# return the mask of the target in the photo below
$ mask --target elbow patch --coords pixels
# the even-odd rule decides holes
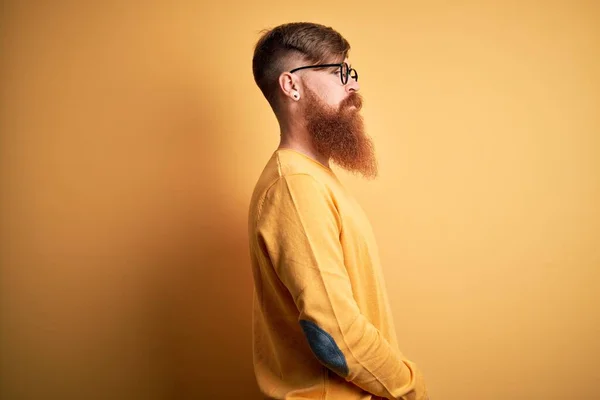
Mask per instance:
[[[305,320],[300,320],[299,322],[308,341],[310,347],[318,360],[330,369],[343,377],[347,376],[349,372],[344,355],[339,348],[332,337],[326,332],[313,322]]]

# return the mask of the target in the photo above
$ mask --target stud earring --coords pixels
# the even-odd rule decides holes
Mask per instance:
[[[295,91],[293,94],[294,99],[298,100],[300,97],[300,96],[299,92]]]

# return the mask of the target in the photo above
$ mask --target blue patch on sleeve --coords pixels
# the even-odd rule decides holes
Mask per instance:
[[[346,377],[349,372],[344,355],[339,348],[332,337],[313,322],[306,320],[300,320],[299,322],[309,343],[311,349],[319,361],[342,377]]]

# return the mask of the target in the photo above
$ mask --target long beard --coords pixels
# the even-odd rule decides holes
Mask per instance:
[[[306,106],[305,111],[306,126],[315,147],[319,152],[344,169],[355,174],[359,174],[368,179],[377,177],[378,171],[373,142],[364,132],[364,122],[359,112],[362,106],[362,97],[354,91],[342,102],[337,110],[321,102],[317,95],[309,89],[305,89]]]

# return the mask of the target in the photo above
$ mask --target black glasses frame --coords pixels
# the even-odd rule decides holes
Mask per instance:
[[[293,73],[299,70],[306,69],[324,68],[331,67],[339,67],[340,71],[340,78],[343,85],[346,85],[350,76],[356,81],[358,81],[358,73],[355,69],[350,67],[345,61],[341,63],[333,64],[325,64],[299,67],[291,70],[290,73]],[[343,73],[345,66],[346,74]]]

